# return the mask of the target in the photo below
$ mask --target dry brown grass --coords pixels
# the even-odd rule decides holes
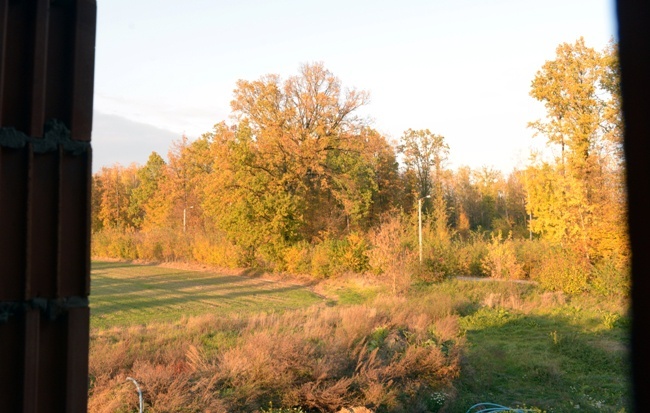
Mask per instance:
[[[486,294],[482,301],[482,305],[489,308],[503,308],[517,311],[526,314],[536,311],[549,310],[567,304],[567,298],[565,294],[561,292],[545,292],[528,297],[521,296],[523,294],[514,291],[508,292],[491,292]]]
[[[414,412],[425,411],[426,400],[433,392],[447,389],[458,374],[460,341],[457,316],[452,314],[451,302],[415,302],[397,297],[380,297],[371,304],[346,307],[317,307],[280,314],[259,314],[247,318],[237,315],[219,318],[211,315],[185,319],[175,324],[97,331],[92,334],[90,373],[92,378],[89,408],[91,412],[128,412],[137,405],[137,396],[132,384],[125,382],[127,376],[136,377],[143,389],[148,412],[227,412],[255,412],[268,405],[302,408],[306,411],[333,412],[347,406],[364,406],[374,411]]]

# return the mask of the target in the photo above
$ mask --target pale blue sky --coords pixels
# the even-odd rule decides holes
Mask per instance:
[[[556,45],[584,36],[589,45],[601,50],[616,32],[613,0],[453,0],[348,1],[158,0],[99,0],[95,83],[94,170],[113,163],[144,163],[152,149],[165,155],[171,141],[184,133],[194,139],[228,117],[236,79],[254,80],[265,74],[276,73],[285,78],[295,74],[302,63],[321,61],[348,86],[370,91],[371,102],[362,112],[371,118],[374,127],[394,140],[405,130],[429,128],[432,132],[444,135],[451,148],[450,167],[489,165],[506,171],[524,163],[533,140],[526,123],[543,116],[543,106],[528,96],[531,80],[544,61],[554,58]]]

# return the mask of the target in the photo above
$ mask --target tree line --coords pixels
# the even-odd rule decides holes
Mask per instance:
[[[224,266],[259,266],[266,269],[326,276],[345,271],[372,271],[392,278],[394,287],[408,272],[426,280],[461,272],[495,276],[544,278],[551,288],[579,291],[601,282],[603,290],[622,283],[629,255],[624,215],[625,197],[618,64],[614,42],[599,52],[580,40],[558,46],[555,59],[544,63],[531,83],[531,96],[545,104],[546,117],[528,124],[546,143],[546,151],[532,154],[528,166],[505,175],[492,167],[449,169],[446,163],[450,150],[445,138],[426,129],[404,131],[398,142],[391,142],[358,113],[368,102],[368,93],[343,86],[340,80],[320,63],[303,65],[295,76],[285,79],[272,74],[253,81],[238,80],[231,105],[231,120],[221,122],[193,142],[184,137],[172,145],[166,160],[153,151],[145,165],[103,167],[92,179],[93,200],[92,217],[94,255],[155,260],[193,260]],[[420,200],[423,206],[426,260],[421,266],[415,258],[417,209]]]

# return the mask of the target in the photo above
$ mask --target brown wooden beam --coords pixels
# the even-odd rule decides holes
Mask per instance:
[[[93,90],[96,5],[94,0],[0,0],[0,412],[56,412],[81,413],[87,410],[88,373],[90,265],[90,203],[92,106]]]

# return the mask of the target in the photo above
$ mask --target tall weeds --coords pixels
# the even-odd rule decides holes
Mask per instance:
[[[378,275],[382,275],[391,283],[393,292],[394,293],[407,289],[411,282],[411,274],[416,257],[409,244],[409,232],[406,225],[405,218],[400,215],[391,215],[385,217],[381,225],[369,233],[370,243],[371,247],[366,253],[371,271]]]
[[[379,297],[372,304],[347,307],[317,307],[280,314],[259,314],[247,318],[237,315],[220,318],[210,315],[186,319],[174,325],[161,324],[135,328],[93,331],[90,369],[91,379],[90,412],[130,412],[137,403],[134,389],[124,382],[127,376],[135,377],[143,387],[147,411],[156,412],[186,411],[191,412],[255,412],[269,405],[301,408],[313,412],[331,412],[346,406],[365,406],[375,411],[408,412],[423,411],[431,394],[448,388],[458,373],[460,340],[457,317],[452,314],[451,302],[413,302],[397,297]]]

